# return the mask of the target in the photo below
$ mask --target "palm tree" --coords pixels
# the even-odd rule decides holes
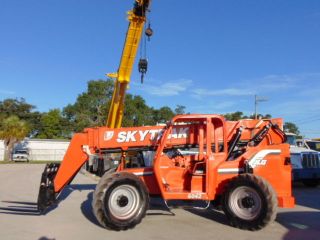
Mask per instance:
[[[5,161],[9,161],[10,159],[11,154],[13,150],[14,144],[24,139],[28,133],[29,132],[29,128],[26,122],[22,120],[21,120],[16,116],[10,116],[6,118],[0,124],[0,139],[4,140],[5,149],[4,158]]]

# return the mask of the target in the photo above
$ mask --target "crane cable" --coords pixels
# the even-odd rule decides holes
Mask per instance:
[[[149,23],[147,28],[147,24],[144,25],[144,30],[145,34],[142,36],[142,40],[140,43],[140,59],[138,65],[138,69],[141,74],[141,82],[142,84],[144,80],[144,76],[146,73],[148,68],[147,51],[147,43],[146,39],[148,36],[148,41],[150,41],[150,37],[152,36],[153,32],[153,31],[151,28],[151,23],[150,18],[147,17],[147,11],[150,13],[150,9],[146,9],[145,13],[146,23]],[[149,13],[149,17],[150,15]]]

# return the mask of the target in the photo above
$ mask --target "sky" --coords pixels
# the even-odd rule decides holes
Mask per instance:
[[[192,113],[211,113],[224,114],[241,110],[246,116],[254,113],[254,95],[268,100],[258,103],[258,113],[281,117],[287,122],[295,122],[304,136],[312,138],[320,136],[320,0],[202,0],[198,1],[166,0],[153,0],[149,18],[155,34],[147,44],[148,71],[143,85],[140,81],[140,76],[135,65],[128,93],[142,96],[148,105],[156,108],[168,106],[174,109],[177,105],[186,106],[186,111]],[[75,102],[78,95],[85,91],[89,80],[106,79],[105,73],[115,72],[118,68],[128,23],[125,13],[132,8],[133,0],[0,0],[0,101],[9,98],[25,98],[27,102],[36,106],[38,111],[45,111],[66,106]]]

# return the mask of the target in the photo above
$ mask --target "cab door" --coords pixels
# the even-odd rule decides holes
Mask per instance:
[[[213,119],[208,117],[185,119],[174,122],[166,131],[156,154],[154,169],[159,185],[162,194],[165,199],[198,199],[207,200],[214,194],[209,194],[213,188],[211,183],[214,179],[213,168],[217,167],[215,163],[215,157],[221,159],[222,155],[221,153],[225,152],[224,147],[224,140],[223,121],[213,121]],[[186,136],[180,136],[177,129],[182,126],[188,129]],[[215,123],[219,127],[215,128]],[[176,136],[173,134],[179,134]]]

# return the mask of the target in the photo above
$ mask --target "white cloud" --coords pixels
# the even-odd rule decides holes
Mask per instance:
[[[306,118],[310,117],[311,115],[318,114],[320,111],[320,100],[315,100],[311,102],[310,100],[306,99],[299,99],[295,100],[292,100],[283,102],[273,105],[273,111],[276,112],[280,113],[285,116],[289,116],[297,119]]]
[[[193,113],[208,113],[213,114],[211,113],[223,114],[232,111],[231,109],[238,104],[240,103],[236,101],[212,101],[205,104],[197,104],[190,106],[188,106],[188,110],[190,110],[192,114]]]
[[[263,77],[264,78],[254,80],[254,83],[255,81],[257,91],[256,92],[260,90],[269,91],[273,91],[282,89],[286,89],[296,87],[296,83],[299,79],[300,78],[296,76],[282,75],[270,75]]]
[[[229,88],[217,90],[213,90],[200,88],[198,88],[191,91],[196,97],[215,96],[243,96],[252,95],[255,93],[249,89],[233,88]]]
[[[320,73],[305,73],[301,74],[295,74],[289,75],[285,74],[281,75],[272,74],[264,76],[264,77],[247,80],[243,80],[231,81],[232,85],[226,88],[219,89],[215,89],[211,90],[206,88],[198,88],[191,90],[192,95],[199,99],[208,96],[248,96],[258,94],[266,94],[278,92],[282,92],[285,90],[292,90],[297,89],[300,93],[303,87],[305,87],[309,84],[320,79]]]
[[[218,89],[202,88],[192,88],[193,81],[189,79],[181,79],[174,81],[158,81],[150,78],[149,81],[143,84],[141,89],[151,95],[159,96],[161,97],[176,96],[184,92],[189,92],[191,96],[197,99],[202,99],[209,96],[231,96],[235,97],[239,96],[251,96],[257,94],[267,94],[281,92],[284,90],[293,90],[297,89],[301,92],[301,85],[305,86],[305,84],[320,79],[320,73],[303,73],[301,74],[284,74],[282,75],[272,74],[264,76],[264,77],[246,80],[233,80],[229,82],[233,84],[225,88]]]
[[[5,89],[0,89],[0,94],[7,95],[13,95],[16,93],[14,91],[4,90]]]
[[[142,86],[142,89],[146,92],[151,95],[162,96],[175,96],[181,94],[181,93],[186,91],[192,84],[192,80],[185,79],[181,79],[173,82],[166,82],[164,83],[160,82],[156,85],[154,80],[153,84],[147,83]]]
[[[276,75],[268,75],[264,77],[251,80],[246,83],[248,86],[253,85],[252,90],[253,90],[258,93],[262,91],[267,92],[281,91],[285,89],[289,90],[298,89],[299,91],[303,88],[314,82],[318,82],[320,78],[320,73],[303,73],[299,74],[294,74],[288,75],[290,74]]]

